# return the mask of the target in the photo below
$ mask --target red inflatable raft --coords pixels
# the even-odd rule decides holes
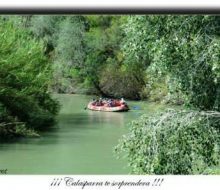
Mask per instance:
[[[100,103],[94,102],[90,102],[87,107],[88,109],[96,111],[114,112],[117,112],[128,111],[129,109],[128,105],[125,103],[120,103],[122,102],[118,100],[114,100],[112,104],[112,106],[109,106],[108,102],[104,101]]]

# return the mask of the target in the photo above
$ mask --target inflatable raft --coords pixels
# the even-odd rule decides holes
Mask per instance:
[[[128,111],[129,109],[128,105],[126,103],[122,103],[119,101],[114,101],[114,104],[111,106],[109,106],[107,102],[103,102],[98,104],[95,102],[90,102],[87,107],[89,109],[94,111],[98,111],[113,112],[119,112]]]

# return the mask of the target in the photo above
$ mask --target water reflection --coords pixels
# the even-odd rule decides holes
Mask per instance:
[[[88,110],[88,115],[89,121],[93,123],[96,122],[94,123],[109,124],[115,124],[113,125],[118,126],[120,127],[124,126],[124,121],[125,113],[119,112],[115,113],[117,112],[106,112],[92,111]]]

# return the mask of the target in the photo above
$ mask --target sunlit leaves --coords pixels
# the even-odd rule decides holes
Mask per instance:
[[[132,16],[128,17],[127,22],[124,27],[126,38],[123,48],[126,59],[129,64],[144,62],[145,59],[149,61],[148,75],[152,73],[152,78],[158,77],[162,74],[168,75],[170,78],[174,78],[177,82],[176,91],[181,91],[184,95],[186,104],[192,105],[201,109],[219,109],[219,105],[216,102],[219,96],[219,58],[220,49],[219,30],[220,26],[219,17],[215,16],[159,16],[155,15],[153,16]],[[170,84],[167,85],[174,85],[174,83]]]
[[[126,153],[130,165],[133,173],[138,174],[201,174],[208,168],[219,164],[219,159],[220,152],[219,148],[220,138],[219,134],[220,116],[219,112],[203,112],[180,110],[182,111],[167,110],[166,112],[157,114],[150,117],[146,115],[141,116],[138,120],[131,122],[132,127],[129,134],[123,136],[119,144],[116,148],[116,152],[121,151]]]

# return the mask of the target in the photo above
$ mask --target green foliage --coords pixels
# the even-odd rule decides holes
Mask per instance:
[[[129,67],[134,70],[133,67],[137,67],[135,74],[139,79],[142,85],[142,89],[139,93],[142,99],[147,98],[151,101],[161,101],[167,94],[167,85],[164,80],[165,76],[158,72],[152,71],[149,67],[152,63],[152,59],[150,56],[150,52],[148,48],[148,36],[151,29],[147,28],[146,21],[149,18],[145,16],[126,16],[126,22],[122,25],[125,35],[122,42],[121,47],[124,57],[123,63]]]
[[[6,123],[0,123],[0,141],[3,140],[8,140],[15,137],[39,137],[39,136],[34,130],[28,129],[27,128],[25,124],[20,122],[12,122],[14,123],[10,123],[4,124]]]
[[[86,51],[84,42],[85,40],[85,32],[87,28],[87,24],[85,18],[82,16],[35,16],[32,20],[32,25],[31,29],[34,35],[39,38],[43,39],[47,47],[45,53],[50,57],[53,64],[53,82],[51,85],[51,87],[54,92],[65,93],[73,93],[77,92],[77,89],[80,84],[83,83],[83,78],[82,76],[85,59],[85,55]]]
[[[123,45],[123,50],[127,60],[131,63],[142,63],[149,64],[148,73],[149,77],[152,78],[156,75],[167,75],[174,80],[176,80],[176,83],[168,83],[168,89],[176,89],[169,92],[170,93],[182,93],[186,103],[202,109],[214,109],[219,110],[220,95],[219,86],[219,78],[220,72],[219,65],[219,49],[220,45],[218,29],[220,25],[220,17],[216,16],[131,16],[127,18],[127,23],[123,26],[126,34],[125,41]]]
[[[84,72],[86,80],[90,81],[90,85],[97,89],[100,93],[104,93],[101,88],[99,83],[100,83],[101,78],[100,77],[102,71],[106,66],[110,60],[114,59],[117,63],[117,59],[116,57],[118,53],[120,47],[118,42],[120,41],[122,37],[121,30],[119,29],[120,25],[120,18],[119,16],[117,21],[113,16],[88,16],[87,19],[90,24],[90,28],[86,34],[86,42],[87,48],[86,55],[87,53]]]
[[[212,109],[219,110],[220,95],[219,82],[220,75],[219,58],[219,34],[218,30],[220,22],[219,16],[156,16],[112,16],[108,15],[90,16],[55,16],[32,16],[6,17],[23,26],[25,25],[29,26],[34,35],[42,39],[46,45],[45,53],[53,60],[54,82],[52,86],[53,90],[57,92],[72,93],[77,92],[77,88],[83,88],[94,89],[102,94],[110,95],[108,90],[104,89],[102,84],[105,79],[101,77],[101,73],[105,73],[106,68],[108,64],[117,65],[117,67],[125,67],[130,76],[138,80],[142,88],[138,88],[137,94],[144,98],[148,97],[152,100],[159,100],[166,96],[166,102],[182,103],[183,101],[187,104],[202,109]],[[117,94],[114,90],[111,94]]]
[[[67,17],[60,25],[60,29],[56,43],[56,54],[57,58],[63,60],[61,61],[65,61],[67,65],[73,65],[76,67],[82,67],[83,65],[85,54],[83,45],[84,47],[84,43],[83,41],[85,29],[83,21],[84,20],[80,17],[75,16],[73,17]]]
[[[144,85],[144,72],[145,68],[143,63],[134,62],[130,64],[130,62],[126,60],[121,49],[121,41],[123,41],[125,32],[121,26],[125,21],[125,17],[121,16],[88,16],[88,23],[90,23],[90,28],[86,35],[86,43],[88,47],[87,52],[85,72],[87,81],[90,81],[90,85],[95,87],[102,95],[114,97],[125,97],[131,99],[140,99],[140,92]]]
[[[14,137],[29,136],[38,136],[38,135],[34,130],[30,129],[28,129],[24,122],[21,122],[17,121],[17,118],[10,115],[10,114],[7,110],[5,106],[1,103],[0,104],[0,140],[2,140],[9,139]]]
[[[146,41],[146,49],[148,49],[148,54],[152,61],[151,68],[153,70],[167,73],[171,77],[177,81],[177,85],[175,87],[177,91],[181,91],[184,95],[186,103],[202,109],[214,109],[219,110],[219,49],[219,34],[217,28],[220,26],[219,17],[209,16],[149,16],[144,18],[139,18],[139,22],[145,23],[145,33],[142,34]]]
[[[30,29],[34,35],[38,38],[42,39],[45,42],[46,46],[46,52],[49,53],[54,50],[54,47],[58,37],[58,35],[60,28],[60,24],[64,19],[64,17],[62,16],[53,16],[46,15],[42,16],[33,16],[31,20],[31,24]]]
[[[219,61],[220,45],[219,37],[220,17],[216,16],[129,16],[123,28],[126,34],[122,48],[125,58],[125,63],[132,65],[132,63],[145,65],[146,70],[145,87],[143,91],[150,99],[159,100],[162,96],[166,96],[165,102],[184,103],[189,106],[203,110],[220,110],[220,78]],[[138,121],[134,122],[131,132],[123,138],[118,148],[126,152],[131,166],[134,173],[149,174],[193,174],[204,173],[218,164],[219,160],[219,127],[220,125],[219,112],[211,112],[184,111],[176,112],[172,111],[153,117],[142,116]]]
[[[123,29],[125,34],[126,34],[121,45],[122,46],[122,50],[124,54],[125,58],[125,62],[130,65],[138,65],[138,66],[146,69],[146,67],[150,65],[150,59],[147,47],[147,41],[146,39],[148,34],[146,28],[146,17],[142,16],[128,16],[126,22],[122,26]]]
[[[146,84],[145,88],[148,99],[150,101],[157,102],[155,101],[161,102],[162,99],[163,101],[165,96],[166,97],[168,93],[167,77],[163,75],[162,76],[158,75],[156,76],[148,70],[146,73]]]
[[[125,151],[127,154],[131,168],[133,173],[140,174],[201,174],[209,167],[215,166],[219,164],[219,158],[220,152],[219,148],[220,142],[219,134],[220,118],[220,114],[216,112],[180,111],[169,110],[151,117],[144,115],[136,121],[133,121],[131,130],[129,134],[123,137],[120,143],[116,149],[118,151]]]
[[[68,17],[60,23],[59,27],[59,31],[57,35],[58,36],[56,42],[54,46],[55,50],[54,61],[54,65],[53,67],[54,71],[53,75],[54,81],[52,86],[55,91],[58,92],[68,93],[72,93],[76,92],[77,86],[78,83],[82,83],[83,81],[81,74],[83,67],[84,69],[85,55],[85,43],[84,45],[85,26],[84,19],[80,16],[71,16],[73,17]]]
[[[44,47],[42,43],[37,41],[31,36],[27,30],[14,27],[12,23],[6,21],[0,20],[0,34],[1,32],[0,44],[0,102],[2,106],[1,113],[1,129],[6,129],[6,127],[11,134],[25,134],[25,127],[36,129],[42,128],[54,124],[54,117],[57,112],[59,107],[57,102],[53,100],[48,92],[48,86],[50,85],[51,73],[51,65],[45,57],[43,51]]]
[[[108,95],[114,97],[118,97],[118,98],[122,97],[130,99],[140,99],[140,95],[139,92],[140,92],[143,85],[140,82],[137,77],[136,79],[134,72],[123,65],[121,67],[115,64],[108,64],[103,70],[100,76],[100,86],[103,92]]]
[[[203,173],[203,174],[208,175],[219,175],[220,173],[220,166],[218,165],[219,166],[210,167],[206,169]]]
[[[31,30],[33,31],[34,35],[46,41],[47,47],[46,53],[50,50],[49,54],[54,62],[53,67],[54,72],[53,75],[54,81],[51,88],[56,92],[67,93],[72,93],[81,91],[101,94],[105,96],[116,96],[119,94],[125,94],[129,91],[137,91],[128,96],[132,99],[140,99],[141,90],[145,84],[144,78],[146,65],[150,65],[146,56],[141,58],[145,51],[139,54],[140,59],[136,60],[136,56],[130,56],[129,51],[123,55],[124,51],[122,42],[126,42],[133,34],[124,39],[126,30],[122,27],[127,20],[124,16],[101,16],[34,16],[32,19],[32,25]],[[126,68],[126,70],[120,73],[124,79],[135,80],[138,87],[134,88],[130,83],[118,84],[120,85],[129,87],[123,93],[117,92],[118,88],[111,87],[111,91],[106,87],[104,86],[106,81],[104,73],[108,70],[109,65],[117,65],[117,67]],[[118,77],[115,77],[116,80],[114,84],[118,83]],[[85,90],[78,90],[81,88],[85,88]],[[126,57],[132,57],[132,60],[128,58]]]

